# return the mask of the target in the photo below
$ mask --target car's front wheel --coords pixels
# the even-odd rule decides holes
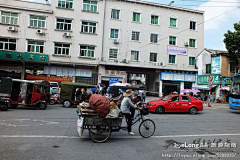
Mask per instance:
[[[193,107],[189,110],[190,114],[196,114],[197,112],[197,108],[195,107]]]
[[[165,112],[165,110],[163,106],[158,106],[155,111],[157,114],[161,114]]]

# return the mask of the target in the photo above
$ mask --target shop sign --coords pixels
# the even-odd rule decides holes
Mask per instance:
[[[0,66],[0,70],[9,71],[14,71],[18,73],[22,72],[22,66],[15,67],[9,66]]]
[[[226,77],[228,78],[224,77],[226,78],[221,77],[220,80],[220,84],[223,84],[223,86],[227,85],[231,85],[232,84],[232,80],[231,77]],[[225,80],[224,81],[224,79],[225,79]]]
[[[71,67],[67,67],[55,66],[44,66],[44,74],[53,75],[65,76],[70,77],[76,76],[79,77],[92,77],[92,70],[90,69],[83,69]]]
[[[49,56],[45,54],[28,53],[17,52],[7,51],[0,51],[0,59],[16,60],[21,61],[26,61],[43,62],[48,62],[49,58]]]
[[[220,60],[220,56],[215,56],[217,57],[212,57],[211,69],[211,73],[214,74],[220,74],[221,70]]]
[[[173,46],[168,45],[167,48],[167,53],[171,54],[175,54],[186,55],[188,54],[188,48],[187,47],[183,47]]]
[[[119,82],[119,78],[109,78],[109,85],[111,85],[111,84]]]
[[[67,78],[57,77],[49,77],[45,76],[33,75],[26,75],[26,79],[31,80],[43,80],[50,81],[63,82],[61,81],[67,82],[71,82],[71,78]]]
[[[126,75],[126,71],[110,70],[105,70],[105,75],[112,76],[122,76]]]
[[[220,84],[220,74],[213,74],[209,75],[198,75],[197,82],[197,84],[207,85],[210,86]]]
[[[176,81],[182,81],[191,82],[195,82],[196,80],[196,74],[187,73],[179,72],[161,72],[161,78],[159,79],[163,80]]]

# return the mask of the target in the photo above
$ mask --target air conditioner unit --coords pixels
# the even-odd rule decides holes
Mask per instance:
[[[184,43],[185,46],[189,46],[189,43],[187,42]]]
[[[113,43],[114,41],[114,44],[119,44],[119,39],[114,39]]]
[[[128,60],[127,59],[123,59],[122,62],[123,63],[128,63]]]
[[[118,63],[118,60],[115,59],[114,62]]]
[[[165,63],[163,62],[158,63],[159,66],[165,66]]]
[[[35,32],[38,34],[44,34],[43,31],[44,30],[39,29]]]
[[[153,62],[152,65],[154,66],[158,66],[158,62]]]
[[[68,32],[64,32],[63,36],[66,37],[71,37],[70,33]]]
[[[8,31],[16,32],[18,30],[13,26],[9,26],[8,29]]]

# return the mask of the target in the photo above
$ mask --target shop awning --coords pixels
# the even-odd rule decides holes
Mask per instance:
[[[195,85],[191,87],[195,89],[205,90],[209,90],[210,88],[209,89],[208,85]],[[216,85],[212,85],[212,88],[216,87]]]

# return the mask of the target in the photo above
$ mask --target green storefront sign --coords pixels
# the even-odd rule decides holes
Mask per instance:
[[[225,81],[225,85],[231,85],[232,84],[232,80],[230,79],[231,77],[227,77],[227,78],[229,78],[229,79],[226,79],[226,77],[225,78],[221,77],[221,81],[220,81],[220,84],[222,84],[223,80],[226,79]]]
[[[212,80],[210,76],[211,75],[198,75],[197,82],[197,84],[204,85],[208,85],[209,83],[209,78],[211,82],[212,81],[211,85],[212,84],[215,85],[220,84],[220,74],[211,74],[212,78]]]
[[[7,51],[0,51],[0,59],[13,60],[26,61],[43,62],[48,62],[49,58],[49,56],[44,54],[28,53],[17,52]]]

